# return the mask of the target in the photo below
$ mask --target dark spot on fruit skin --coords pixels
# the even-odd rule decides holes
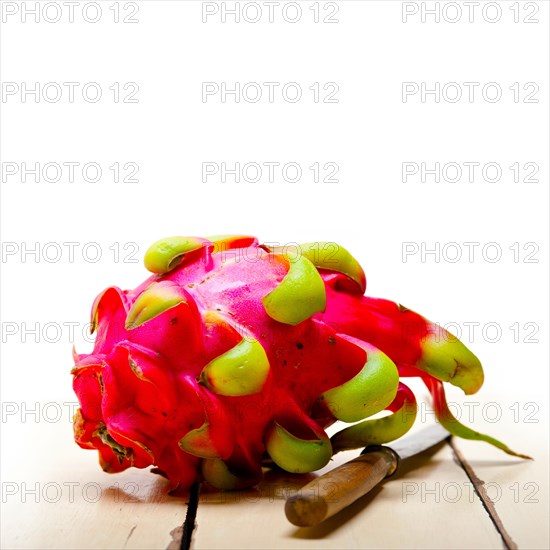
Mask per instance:
[[[287,364],[286,358],[284,361],[283,359],[283,366],[286,366]]]
[[[331,335],[328,339],[328,343],[333,345],[334,344],[336,343],[336,339],[332,336]]]
[[[173,325],[177,324],[178,320],[176,317],[175,317],[170,320],[170,324]]]
[[[169,415],[165,412],[162,412],[162,416],[166,417]]]
[[[301,348],[302,350],[304,346],[301,342],[297,342],[296,345],[297,349],[301,350]]]

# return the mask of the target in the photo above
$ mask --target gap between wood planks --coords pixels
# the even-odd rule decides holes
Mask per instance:
[[[182,525],[171,531],[172,540],[166,550],[190,550],[192,541],[192,536],[196,526],[196,518],[199,500],[201,484],[200,482],[195,482],[190,489],[189,500],[187,504],[187,510],[185,519]]]
[[[472,467],[468,462],[451,437],[448,442],[452,450],[455,461],[464,471],[474,488],[474,490],[502,539],[504,545],[507,550],[517,550],[518,547],[505,528],[496,510],[493,502],[487,494],[483,481],[475,473]],[[186,516],[183,525],[171,531],[172,541],[166,550],[191,550],[192,536],[196,526],[196,518],[199,501],[200,489],[201,484],[197,482],[193,484],[191,488]]]
[[[473,486],[476,493],[494,525],[497,531],[501,537],[505,547],[508,550],[517,550],[518,547],[505,528],[496,510],[493,502],[487,494],[484,483],[475,473],[473,469],[457,446],[455,445],[452,436],[448,442],[453,452],[456,463],[463,469]]]

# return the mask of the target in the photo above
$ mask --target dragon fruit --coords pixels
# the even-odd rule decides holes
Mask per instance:
[[[170,481],[172,490],[185,490],[200,479],[219,489],[235,489],[255,485],[262,479],[262,465],[269,461],[290,472],[309,472],[324,467],[336,451],[392,441],[406,433],[415,421],[417,406],[413,393],[401,380],[407,377],[421,377],[432,394],[437,418],[451,434],[487,441],[506,452],[520,457],[503,443],[465,427],[454,418],[446,405],[443,381],[459,387],[467,394],[475,393],[484,382],[480,361],[459,340],[414,312],[394,302],[364,296],[367,282],[362,268],[347,250],[333,243],[309,243],[299,246],[269,247],[248,236],[222,236],[209,238],[171,237],[155,242],[145,254],[145,267],[154,274],[134,290],[106,289],[94,300],[90,330],[97,333],[92,354],[74,354],[73,386],[81,405],[74,418],[75,441],[83,448],[99,450],[99,461],[105,472],[119,472],[129,467],[151,467]],[[324,429],[337,420],[353,424],[329,438]],[[390,414],[372,419],[368,418],[386,409]]]

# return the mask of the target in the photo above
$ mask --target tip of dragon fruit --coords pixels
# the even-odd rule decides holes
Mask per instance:
[[[420,343],[422,354],[419,367],[439,380],[450,383],[462,389],[466,395],[474,394],[480,389],[484,381],[484,372],[480,361],[475,354],[466,347],[459,339],[443,329],[437,327],[422,339]]]

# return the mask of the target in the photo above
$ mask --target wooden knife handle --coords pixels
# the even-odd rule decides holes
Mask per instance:
[[[286,502],[285,511],[287,519],[296,526],[304,527],[316,525],[340,511],[367,493],[387,477],[392,475],[396,471],[399,459],[396,453],[389,447],[374,446],[369,448],[367,452],[352,460],[317,478],[305,486],[296,494],[289,497]]]

